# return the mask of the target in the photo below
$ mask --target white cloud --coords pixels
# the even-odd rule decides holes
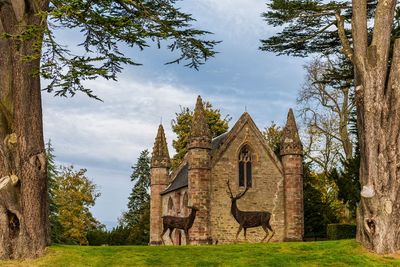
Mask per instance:
[[[135,163],[140,151],[152,148],[158,125],[162,116],[169,144],[174,136],[170,128],[170,123],[174,115],[179,109],[179,105],[188,106],[193,106],[197,95],[192,89],[184,88],[170,84],[160,84],[123,79],[117,83],[98,80],[87,85],[95,89],[98,95],[104,102],[95,101],[85,96],[77,96],[71,99],[64,99],[54,98],[44,93],[44,125],[46,138],[51,138],[54,146],[57,159],[64,164],[75,164],[80,167],[87,168],[89,176],[102,188],[103,197],[99,198],[98,209],[102,220],[114,220],[120,215],[120,211],[125,208],[129,190],[118,190],[125,193],[116,193],[117,185],[124,189],[132,187],[129,177],[131,173],[130,166]],[[106,209],[110,204],[110,200],[118,208],[113,210]],[[170,154],[173,152],[170,145]]]
[[[184,11],[196,13],[195,17],[201,26],[207,26],[207,30],[214,32],[224,33],[224,42],[227,36],[230,40],[235,40],[240,43],[248,41],[248,37],[250,37],[252,42],[255,37],[259,38],[274,31],[270,26],[269,28],[261,16],[262,12],[266,12],[267,8],[265,2],[258,0],[217,0],[204,0],[200,1],[184,1],[182,5]],[[207,19],[212,17],[212,20]]]

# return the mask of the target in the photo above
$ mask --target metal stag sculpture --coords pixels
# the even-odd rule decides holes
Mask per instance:
[[[237,200],[244,196],[248,190],[248,186],[242,193],[240,193],[235,196],[233,196],[230,186],[229,181],[227,181],[227,185],[228,189],[227,193],[231,200],[231,213],[235,219],[239,224],[239,228],[236,235],[236,241],[238,236],[242,229],[244,230],[244,237],[246,241],[246,232],[247,228],[257,227],[261,226],[266,233],[265,237],[260,241],[263,242],[268,236],[270,231],[272,232],[271,236],[267,240],[268,243],[275,233],[270,224],[271,213],[267,211],[241,211],[237,206]]]
[[[186,244],[189,244],[189,230],[192,226],[196,216],[196,211],[197,213],[198,209],[194,207],[187,207],[191,209],[191,214],[187,217],[166,216],[162,216],[163,224],[163,231],[160,237],[161,237],[162,243],[165,244],[163,238],[163,237],[165,233],[168,229],[170,230],[169,235],[171,241],[173,245],[174,243],[171,236],[174,229],[180,229],[184,231],[186,238]]]

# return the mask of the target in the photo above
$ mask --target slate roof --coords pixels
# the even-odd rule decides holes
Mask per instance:
[[[163,195],[181,188],[189,186],[188,185],[188,164],[187,162],[183,164],[185,164],[179,171],[175,176],[173,180],[167,188],[162,193],[161,191],[161,195]],[[211,146],[212,148],[211,153],[220,147],[226,138],[228,134],[228,132],[225,133],[220,135],[212,139]]]

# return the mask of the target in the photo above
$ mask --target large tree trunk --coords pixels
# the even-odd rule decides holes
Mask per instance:
[[[362,83],[357,95],[361,157],[360,180],[363,187],[362,196],[358,213],[358,230],[357,239],[363,243],[366,247],[380,253],[392,253],[400,249],[400,121],[400,40],[396,40],[391,69],[388,82],[386,82],[385,74],[373,65],[369,66]],[[368,61],[374,61],[373,55],[369,55]]]
[[[49,241],[47,201],[47,181],[42,124],[40,77],[33,74],[40,68],[40,50],[43,28],[46,18],[35,15],[38,11],[43,10],[48,5],[48,1],[33,1],[14,0],[0,2],[0,258],[33,258],[42,254]],[[20,36],[25,30],[38,30],[31,36]],[[27,56],[37,56],[35,60],[28,60]],[[3,34],[7,32],[8,38],[1,38]]]
[[[357,239],[366,247],[378,253],[392,253],[400,250],[400,120],[400,40],[394,41],[393,52],[390,54],[392,26],[397,0],[383,0],[378,2],[375,12],[374,25],[372,35],[372,39],[369,44],[368,38],[367,5],[365,0],[353,0],[352,35],[354,50],[350,48],[348,42],[342,35],[341,39],[344,50],[348,51],[347,55],[352,61],[355,67],[357,118],[360,146],[360,154],[361,158],[360,167],[361,199],[357,214]]]

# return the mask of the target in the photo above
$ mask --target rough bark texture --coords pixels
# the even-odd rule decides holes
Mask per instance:
[[[365,0],[353,0],[353,31],[354,55],[353,62],[356,68],[356,96],[361,159],[360,176],[360,181],[363,188],[361,201],[359,206],[357,220],[358,229],[357,238],[364,246],[378,253],[390,253],[400,250],[400,197],[399,193],[400,179],[400,74],[400,40],[396,40],[393,51],[393,58],[389,61],[390,39],[395,5],[397,1],[393,0],[383,0],[378,2],[375,16],[373,36],[371,44],[367,44],[366,15]],[[391,61],[391,66],[387,63]]]
[[[33,75],[33,71],[38,70],[40,66],[40,59],[27,61],[25,57],[39,52],[33,51],[34,43],[41,39],[40,31],[34,38],[17,38],[21,33],[33,25],[39,26],[47,20],[35,15],[38,11],[43,10],[48,6],[48,1],[13,0],[0,2],[0,122],[0,259],[33,258],[42,254],[49,240],[47,208],[47,184],[42,124],[40,77]],[[9,38],[4,38],[6,32]]]

